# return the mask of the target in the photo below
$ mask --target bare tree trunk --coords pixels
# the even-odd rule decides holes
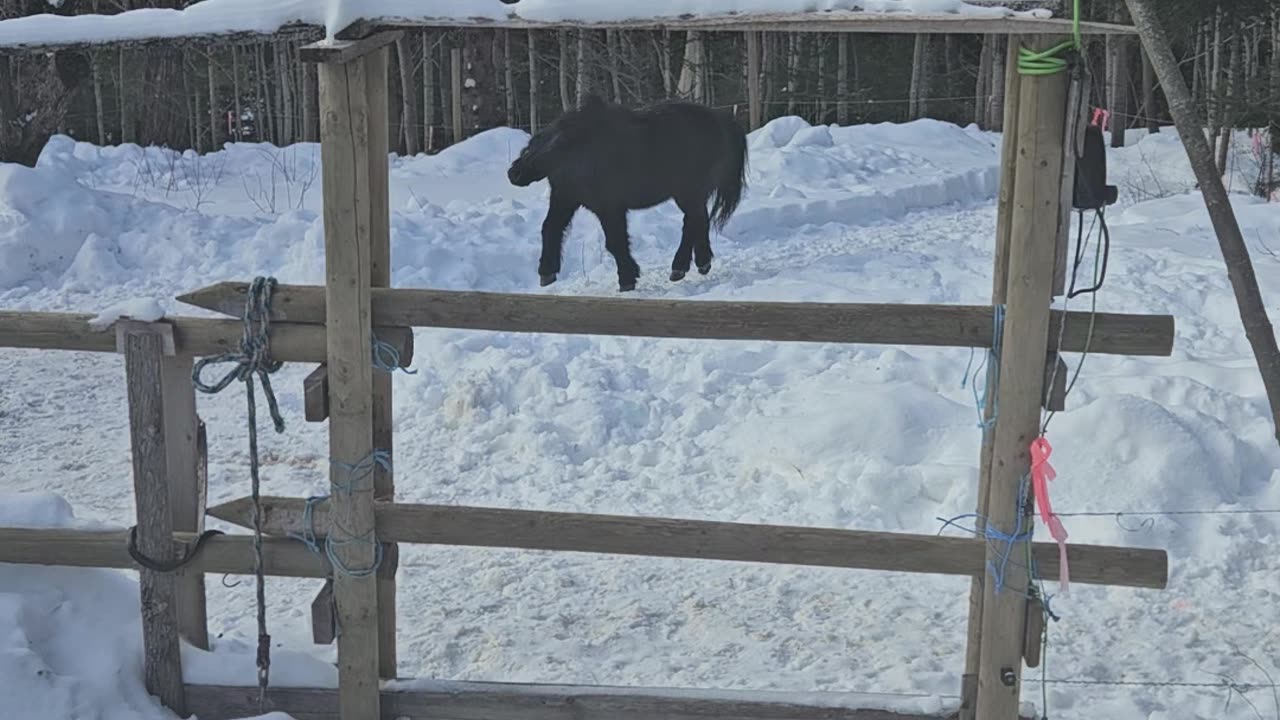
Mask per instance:
[[[1214,18],[1214,36],[1212,44],[1213,59],[1210,72],[1208,114],[1208,122],[1210,133],[1210,144],[1216,146],[1221,129],[1222,96],[1221,91],[1222,56],[1222,11],[1219,6]]]
[[[1280,145],[1280,8],[1273,10],[1271,32],[1271,52],[1269,74],[1270,119],[1269,124],[1269,141],[1266,147],[1266,156],[1268,160],[1268,170],[1265,177],[1265,195],[1269,201],[1276,187],[1275,151]]]
[[[90,52],[90,59],[95,108],[95,114],[98,145],[105,146],[107,141],[102,83],[100,64],[100,53],[96,52]],[[0,63],[0,94],[8,94],[9,90],[6,86],[8,77],[8,60],[6,56]],[[8,122],[8,114],[0,107],[0,128]]]
[[[916,34],[915,39],[915,45],[913,53],[913,63],[909,99],[909,105],[908,116],[910,120],[916,120],[927,114],[927,105],[929,78],[928,73],[928,57],[930,38],[927,34]]]
[[[699,31],[688,31],[680,75],[677,85],[677,96],[699,102],[705,101],[703,77],[704,57],[705,48],[703,34]]]
[[[568,112],[574,107],[569,87],[569,40],[568,29],[558,29],[559,55],[559,64],[558,71],[559,91],[563,112]]]
[[[663,89],[666,98],[672,98],[674,91],[674,82],[671,55],[671,31],[665,29],[655,37],[655,46],[657,50],[659,72],[660,72]]]
[[[304,84],[303,95],[303,138],[305,142],[315,143],[319,142],[319,123],[318,70],[314,63],[305,63],[303,80]]]
[[[617,31],[613,29],[606,29],[606,36],[609,73],[612,85],[613,102],[621,104],[622,100],[622,94]]]
[[[265,142],[277,142],[278,138],[274,130],[274,120],[271,102],[271,90],[266,71],[266,42],[256,44],[255,50],[255,60],[258,71],[257,75],[258,113],[256,122],[259,132],[259,140]]]
[[[1000,132],[1004,131],[1006,77],[1009,39],[1004,36],[994,35],[992,45],[991,75],[988,84],[991,99],[988,106],[988,113],[987,126],[994,131]]]
[[[1108,62],[1108,92],[1110,111],[1109,129],[1111,133],[1111,147],[1116,148],[1125,147],[1125,132],[1128,120],[1128,86],[1129,74],[1127,64],[1127,37],[1116,35],[1106,35]]]
[[[817,55],[817,81],[818,85],[817,92],[818,103],[817,114],[819,123],[823,122],[827,111],[827,103],[828,95],[826,73],[826,46],[827,34],[818,34],[815,39],[815,51]]]
[[[208,117],[207,110],[201,107],[202,94],[199,88],[198,80],[200,72],[199,59],[193,54],[191,59],[192,73],[192,79],[187,93],[191,99],[196,136],[196,142],[193,149],[201,153],[205,148],[205,129],[203,125],[204,119]]]
[[[990,94],[992,75],[992,71],[994,36],[990,34],[984,35],[980,56],[975,93],[974,120],[975,124],[984,129],[991,128],[988,121],[990,116],[988,108],[991,101]]]
[[[219,104],[217,99],[215,73],[215,64],[211,47],[206,53],[206,66],[208,86],[208,110],[210,122],[210,140],[209,151],[216,151],[220,149],[222,136]]]
[[[277,89],[278,106],[282,117],[277,127],[280,137],[280,145],[286,145],[293,142],[292,128],[294,115],[292,99],[289,91],[288,54],[282,42],[276,41],[275,46],[275,58],[278,84]]]
[[[241,92],[239,58],[239,46],[232,44],[231,49],[232,65],[233,109],[234,114],[233,123],[234,133],[233,142],[239,142],[243,140],[242,126],[243,120],[241,97]]]
[[[436,80],[437,64],[435,60],[435,48],[434,35],[428,31],[421,34],[422,54],[423,94],[423,150],[429,154],[435,150],[436,110]]]
[[[787,115],[795,115],[799,82],[799,72],[801,48],[801,36],[797,33],[791,33],[787,36],[789,48],[787,59]]]
[[[417,107],[415,92],[413,53],[409,46],[410,38],[403,36],[395,42],[401,83],[402,105],[402,123],[404,147],[407,156],[413,156],[419,153]]]
[[[848,103],[849,87],[849,57],[848,46],[850,39],[848,33],[838,33],[836,37],[838,52],[837,67],[837,123],[842,126],[849,125],[849,107]]]
[[[1205,40],[1205,31],[1203,26],[1197,26],[1195,33],[1194,58],[1192,75],[1193,81],[1191,93],[1194,101],[1199,108],[1205,105],[1204,100],[1205,84],[1203,80],[1206,73],[1207,64],[1205,60],[1206,51]]]
[[[1233,39],[1231,45],[1225,81],[1226,85],[1222,112],[1220,116],[1221,133],[1219,139],[1217,163],[1221,173],[1227,173],[1231,143],[1238,105],[1239,80],[1242,45],[1242,35],[1237,24],[1232,30]]]
[[[1268,317],[1246,244],[1221,178],[1214,166],[1212,152],[1199,127],[1191,98],[1160,20],[1151,0],[1126,0],[1135,25],[1140,33],[1168,102],[1216,232],[1246,334],[1255,355],[1273,415],[1273,427],[1280,441],[1280,353],[1272,325]]]
[[[131,104],[131,96],[134,85],[131,80],[129,71],[128,50],[121,48],[118,52],[118,73],[119,81],[117,85],[119,100],[119,112],[122,143],[134,143],[138,140],[135,128]]]
[[[511,48],[511,30],[502,30],[502,58],[504,73],[504,87],[507,127],[515,128],[517,124],[516,111],[517,111],[516,102],[515,76]]]
[[[539,103],[539,71],[537,59],[537,35],[535,30],[531,29],[527,31],[528,59],[529,91],[529,122],[531,134],[536,134],[539,126],[539,117],[538,113]]]
[[[577,33],[576,104],[580,107],[588,94],[592,92],[589,61],[588,34],[587,29],[579,29]]]
[[[1139,48],[1142,66],[1143,113],[1146,117],[1146,123],[1149,134],[1155,134],[1160,132],[1160,124],[1157,118],[1157,109],[1154,72],[1149,58],[1145,50]]]

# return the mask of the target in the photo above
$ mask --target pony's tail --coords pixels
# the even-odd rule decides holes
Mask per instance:
[[[746,185],[747,157],[747,143],[746,134],[729,113],[720,113],[720,127],[723,134],[723,152],[727,155],[722,160],[717,181],[716,198],[712,207],[711,218],[712,223],[717,230],[722,230],[740,203]]]

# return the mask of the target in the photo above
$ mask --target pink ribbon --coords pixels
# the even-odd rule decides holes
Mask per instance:
[[[1048,462],[1052,449],[1047,439],[1040,437],[1031,443],[1030,449],[1031,463],[1031,476],[1035,498],[1040,511],[1041,517],[1049,529],[1051,535],[1058,544],[1060,556],[1060,580],[1061,592],[1066,595],[1069,589],[1069,574],[1066,544],[1067,534],[1059,518],[1053,513],[1048,493],[1048,482],[1056,478],[1056,472]]]

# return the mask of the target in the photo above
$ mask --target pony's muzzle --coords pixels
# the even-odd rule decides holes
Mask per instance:
[[[507,173],[508,180],[513,185],[519,187],[524,187],[530,185],[531,181],[527,176],[522,166],[518,162],[512,164]]]

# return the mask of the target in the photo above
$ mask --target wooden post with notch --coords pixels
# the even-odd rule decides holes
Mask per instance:
[[[331,500],[337,524],[343,528],[343,538],[335,538],[334,554],[342,567],[333,568],[333,590],[338,629],[339,716],[344,720],[379,720],[381,716],[379,686],[379,631],[376,577],[362,573],[374,566],[375,558],[372,473],[353,473],[349,467],[372,459],[373,435],[370,264],[371,231],[370,162],[369,54],[341,62],[324,62],[319,65],[319,85],[326,269],[327,343]]]
[[[1008,279],[998,383],[999,415],[994,426],[986,526],[1006,537],[1031,531],[1030,502],[1018,503],[1030,469],[1029,445],[1038,435],[1044,383],[1044,348],[1048,340],[1054,281],[1058,223],[1043,223],[1045,217],[1057,218],[1061,199],[1063,149],[1069,76],[1065,73],[1024,75],[1019,78],[1017,149],[1007,266]],[[1013,720],[1018,717],[1027,609],[1027,540],[992,540],[988,545],[988,568],[984,577],[976,715],[984,720]],[[1060,40],[1053,36],[1025,40],[1043,49]]]
[[[165,445],[167,460],[167,480],[174,531],[200,534],[204,529],[207,489],[207,459],[204,454],[204,428],[196,413],[196,398],[192,378],[193,356],[183,354],[163,356],[162,364]],[[177,572],[177,608],[180,633],[192,645],[201,649],[209,650],[204,574],[183,569]]]
[[[1005,85],[1005,99],[997,213],[997,226],[994,256],[992,305],[1002,305],[1006,302],[1008,279],[1008,266],[1015,184],[1017,171],[1019,102],[1021,86],[1017,66],[1018,49],[1021,43],[1020,36],[1012,35],[1008,39]],[[962,679],[962,696],[960,720],[975,720],[977,699],[983,603],[983,577],[977,576],[971,581],[965,670]],[[976,529],[981,536],[989,504],[990,474],[994,435],[990,429],[984,431],[980,455]],[[994,392],[999,360],[993,358],[987,365],[986,386]],[[984,423],[992,423],[995,406],[988,401],[983,414]]]
[[[137,520],[136,529],[136,550],[144,557],[158,563],[172,563],[176,558],[168,476],[170,459],[166,443],[164,366],[166,354],[172,357],[174,352],[172,329],[164,324],[121,320],[115,324],[117,347],[125,356],[133,473]],[[149,693],[158,697],[162,704],[180,716],[186,715],[179,633],[177,575],[142,568],[140,572],[140,583],[145,687]]]

